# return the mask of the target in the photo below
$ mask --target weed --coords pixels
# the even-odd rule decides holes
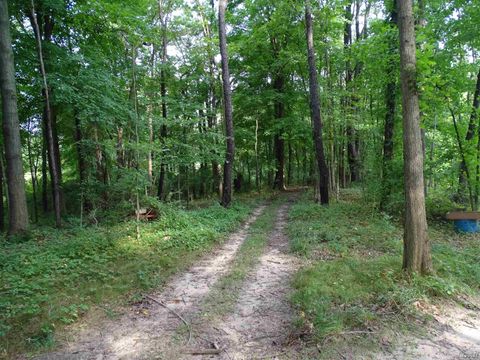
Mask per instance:
[[[28,238],[21,241],[0,243],[0,348],[0,353],[13,354],[46,346],[52,346],[55,330],[59,327],[76,322],[94,305],[108,303],[108,313],[114,315],[114,308],[150,289],[161,285],[170,274],[188,265],[194,258],[222,239],[240,223],[258,201],[251,199],[235,203],[228,211],[216,204],[190,211],[166,205],[161,208],[159,221],[141,224],[141,240],[137,241],[135,234],[135,221],[130,221],[95,227],[67,227],[60,230],[44,227],[33,228]]]
[[[319,340],[334,337],[346,332],[386,327],[392,324],[401,325],[407,323],[412,316],[421,317],[415,305],[419,302],[433,302],[443,298],[455,299],[459,294],[476,293],[480,290],[480,243],[478,235],[462,236],[456,234],[442,222],[430,224],[429,232],[435,273],[429,276],[408,276],[401,270],[402,250],[402,229],[394,219],[379,212],[359,196],[352,196],[351,190],[346,197],[328,207],[321,207],[316,204],[300,201],[292,207],[287,230],[291,240],[292,251],[316,261],[296,275],[293,284],[295,291],[292,300],[299,311],[301,323],[313,329],[313,336]],[[317,259],[317,254],[330,254],[326,261]]]

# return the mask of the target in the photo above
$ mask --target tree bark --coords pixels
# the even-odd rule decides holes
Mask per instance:
[[[75,120],[75,134],[76,148],[78,160],[79,180],[82,185],[86,180],[86,173],[87,169],[85,159],[86,154],[85,153],[82,142],[83,140],[83,133],[81,128],[81,124],[79,116],[75,112],[74,116]]]
[[[48,168],[47,159],[47,144],[45,136],[42,135],[42,147],[41,151],[42,163],[41,171],[42,175],[42,208],[44,213],[47,213],[49,211],[48,194],[48,183],[47,166]],[[42,127],[42,134],[46,133],[45,132],[45,125],[43,122]]]
[[[382,192],[380,202],[380,209],[384,211],[388,196],[391,191],[389,184],[391,172],[391,162],[393,159],[394,141],[393,143],[395,121],[397,84],[396,65],[394,60],[390,58],[388,62],[387,72],[386,76],[388,80],[385,90],[385,103],[386,109],[384,131],[383,156],[382,169]],[[396,0],[394,0],[388,22],[391,28],[397,27],[397,19]],[[389,51],[388,56],[393,56],[397,48],[397,45],[394,39],[389,40]]]
[[[29,119],[28,124],[28,132],[29,132],[27,140],[27,148],[30,171],[32,186],[33,216],[33,220],[36,224],[38,221],[38,216],[37,193],[37,169],[34,163],[31,144],[32,140],[31,129],[31,123]]]
[[[38,58],[40,65],[40,70],[43,81],[43,90],[45,95],[46,111],[46,127],[48,154],[51,171],[51,177],[53,192],[53,200],[55,216],[55,222],[57,227],[61,227],[61,187],[58,163],[58,158],[55,156],[56,152],[54,144],[55,138],[53,128],[53,121],[47,79],[44,62],[41,37],[33,0],[31,2],[31,12],[32,25],[35,34],[37,45]]]
[[[356,131],[352,123],[353,109],[353,102],[354,98],[351,86],[353,78],[353,73],[350,58],[350,50],[352,43],[352,20],[353,22],[352,6],[353,0],[350,0],[347,4],[345,8],[344,42],[344,47],[347,58],[345,65],[346,66],[345,73],[345,88],[347,92],[352,92],[351,94],[344,97],[344,103],[345,111],[347,116],[346,123],[347,147],[347,158],[350,171],[350,180],[353,182],[360,180],[359,171],[359,153],[357,143]]]
[[[2,102],[2,111],[4,143],[6,160],[6,168],[8,191],[9,213],[9,234],[12,235],[24,232],[28,229],[28,213],[25,190],[25,184],[22,160],[21,148],[20,129],[18,117],[17,98],[17,93],[15,79],[14,59],[10,33],[8,9],[6,0],[0,0],[0,87]]]
[[[430,248],[427,233],[427,225],[424,192],[423,157],[420,123],[419,98],[416,76],[416,47],[413,12],[411,0],[398,0],[398,6],[400,41],[402,98],[404,157],[405,207],[404,242],[403,267],[407,272],[416,272],[427,273],[432,271]]]
[[[322,124],[318,88],[318,84],[313,35],[313,24],[310,6],[308,1],[305,10],[306,27],[307,47],[308,54],[309,76],[310,102],[312,123],[313,123],[313,137],[318,170],[319,171],[318,188],[320,196],[320,201],[322,205],[328,205],[329,201],[329,173],[325,158],[322,133]]]
[[[221,204],[225,207],[229,207],[232,199],[232,179],[234,156],[235,151],[233,121],[233,114],[231,97],[230,76],[228,58],[225,19],[225,13],[227,0],[219,0],[219,31],[220,49],[222,69],[223,92],[224,100],[224,113],[226,129],[226,155],[224,167],[223,190]]]
[[[254,145],[255,153],[255,180],[256,190],[259,191],[260,183],[260,181],[259,176],[260,178],[259,169],[259,165],[258,146],[258,136],[259,124],[258,117],[256,117],[255,134],[255,147]]]
[[[0,152],[0,232],[4,233],[5,229],[5,215],[4,196],[4,174],[3,157],[3,153]]]
[[[465,138],[466,141],[472,141],[474,137],[477,124],[477,120],[480,103],[480,68],[477,74],[476,86],[473,98],[472,110],[471,113],[467,132]],[[466,177],[468,170],[467,168],[468,166],[465,160],[462,159],[460,166],[459,177],[459,183],[458,194],[460,199],[464,198],[463,194],[468,185],[468,181],[472,181]],[[479,127],[478,133],[480,133],[480,129]]]
[[[159,0],[159,9],[162,25],[162,54],[160,76],[161,85],[160,86],[162,105],[162,115],[163,123],[160,132],[160,137],[162,150],[165,150],[165,140],[168,135],[168,131],[166,123],[168,114],[167,109],[166,97],[167,93],[166,82],[166,72],[165,68],[168,60],[167,47],[168,43],[167,34],[167,26],[168,20],[166,16],[162,2]],[[157,194],[157,196],[160,201],[164,198],[165,188],[166,166],[164,159],[164,152],[161,157],[159,180]]]
[[[274,137],[274,153],[276,161],[276,170],[274,180],[273,189],[285,190],[285,176],[284,172],[285,166],[285,147],[284,140],[282,136],[281,130],[277,130],[277,132]],[[276,99],[274,105],[274,116],[277,121],[282,121],[285,115],[285,107],[283,99]],[[285,84],[285,80],[283,75],[280,70],[277,74],[275,78],[273,85],[278,97],[279,96],[283,95]]]
[[[274,153],[276,161],[276,170],[274,180],[273,189],[286,190],[285,183],[285,176],[284,172],[285,164],[285,159],[284,140],[280,134],[275,134],[274,139]],[[282,108],[279,112],[276,112],[276,116],[277,120],[283,118],[283,104],[279,104]],[[282,116],[278,118],[277,116]]]

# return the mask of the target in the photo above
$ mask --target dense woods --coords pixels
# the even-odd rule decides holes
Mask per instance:
[[[427,222],[455,209],[478,211],[480,192],[480,2],[472,0],[343,0],[321,1],[269,0],[0,0],[0,81],[2,109],[0,143],[0,228],[5,246],[31,241],[32,231],[93,230],[100,225],[133,221],[137,241],[142,237],[141,220],[161,217],[162,207],[172,205],[187,209],[208,199],[222,204],[226,220],[236,211],[234,199],[243,194],[268,194],[273,190],[282,192],[292,188],[313,187],[312,201],[320,213],[339,200],[342,189],[361,189],[364,198],[386,217],[401,219],[403,228],[403,269],[410,273],[434,273]]]
[[[26,231],[27,224],[52,219],[58,228],[66,216],[82,216],[82,223],[97,223],[107,211],[134,212],[160,201],[188,203],[198,198],[221,196],[221,204],[229,206],[232,193],[264,188],[316,184],[317,197],[324,204],[342,188],[359,182],[385,212],[402,212],[402,158],[405,153],[406,245],[414,238],[425,244],[424,198],[458,202],[475,210],[478,206],[480,155],[478,136],[479,76],[477,55],[479,36],[475,36],[479,9],[475,1],[420,2],[412,9],[403,9],[404,1],[336,1],[303,5],[292,1],[220,2],[218,10],[214,2],[165,0],[128,2],[43,1],[8,1],[2,1],[2,76],[4,167],[2,187],[10,234]],[[28,199],[28,218],[24,194]],[[403,75],[400,93],[400,68]],[[26,180],[25,192],[22,171]]]

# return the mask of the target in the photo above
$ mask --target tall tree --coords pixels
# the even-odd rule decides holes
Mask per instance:
[[[9,234],[15,234],[23,232],[28,229],[28,214],[25,190],[25,184],[21,152],[20,130],[18,116],[14,61],[9,24],[9,17],[8,13],[7,0],[0,0],[0,86],[2,102],[2,109],[3,131],[6,160],[6,169],[8,192],[9,224]]]
[[[468,142],[474,139],[475,132],[477,125],[477,117],[478,111],[480,104],[480,69],[477,74],[477,77],[475,89],[473,97],[473,101],[468,128],[465,137],[465,141]],[[469,179],[466,175],[469,171],[468,166],[466,161],[462,158],[460,166],[459,179],[459,188],[458,190],[460,198],[463,198],[466,188],[470,186],[469,182],[473,179]],[[478,209],[478,191],[476,191],[475,198],[475,205]],[[478,143],[480,145],[480,139]],[[475,185],[478,186],[478,184]]]
[[[235,149],[233,123],[233,115],[231,95],[230,78],[226,37],[225,14],[227,0],[219,0],[219,39],[221,59],[224,103],[224,112],[226,131],[226,156],[224,166],[223,191],[221,202],[222,206],[227,207],[230,205],[232,198],[232,179],[234,156]]]
[[[308,0],[305,9],[307,48],[308,54],[309,76],[310,102],[312,123],[313,123],[313,136],[318,169],[319,173],[319,179],[318,184],[321,204],[327,205],[329,202],[329,194],[328,190],[329,182],[329,173],[325,158],[324,151],[322,133],[322,126],[318,88],[317,72],[313,36],[313,24],[311,10],[309,1]]]
[[[426,273],[430,272],[432,267],[431,262],[430,247],[427,234],[427,225],[425,205],[422,140],[420,126],[419,95],[417,81],[416,50],[415,32],[412,0],[397,0],[398,7],[400,43],[401,77],[403,122],[404,164],[405,208],[404,241],[403,268],[409,272],[419,272]]]
[[[47,77],[44,60],[42,42],[40,29],[35,8],[34,0],[31,0],[31,19],[36,41],[38,58],[40,65],[40,71],[43,82],[43,87],[42,91],[45,98],[45,125],[49,162],[51,173],[51,177],[53,192],[53,201],[55,216],[55,222],[57,227],[61,227],[61,174],[59,158],[59,150],[55,148],[55,143],[56,134],[54,130],[52,109],[50,99],[50,92],[48,86]]]
[[[360,180],[360,159],[359,146],[357,132],[353,124],[353,120],[356,98],[353,92],[352,85],[354,73],[351,62],[352,32],[352,27],[353,17],[352,8],[353,0],[349,0],[345,8],[344,39],[344,47],[346,59],[345,66],[345,87],[347,92],[351,92],[349,96],[345,96],[344,100],[344,104],[346,116],[347,153],[347,157],[350,171],[350,180],[353,182]]]
[[[274,152],[276,163],[276,168],[273,189],[285,190],[285,176],[284,172],[285,166],[285,142],[283,136],[283,125],[277,127],[274,137]],[[273,75],[273,88],[276,93],[276,97],[274,101],[274,117],[277,122],[282,122],[285,116],[285,108],[284,97],[286,81],[283,66],[279,65],[278,64]],[[282,41],[280,37],[271,37],[271,43],[274,59],[280,63],[279,59],[282,46],[284,46],[286,41]]]
[[[162,148],[165,148],[165,141],[168,134],[167,123],[168,114],[167,109],[167,99],[166,101],[167,91],[166,68],[168,59],[168,55],[167,51],[168,47],[167,29],[169,18],[170,2],[159,0],[158,3],[162,38],[161,51],[161,60],[160,81],[162,118],[163,124],[161,125],[160,136]],[[165,154],[162,154],[160,169],[157,197],[161,200],[163,199],[165,190],[166,164],[163,158]]]
[[[386,109],[385,114],[383,152],[382,171],[382,184],[380,204],[380,209],[384,209],[391,190],[389,185],[390,179],[391,164],[394,154],[394,138],[395,118],[396,104],[397,82],[396,63],[394,60],[394,56],[398,48],[397,42],[389,32],[387,40],[388,42],[388,60],[386,76],[388,80],[385,89],[385,105]],[[397,17],[396,0],[393,0],[388,20],[387,21],[389,31],[397,28]]]

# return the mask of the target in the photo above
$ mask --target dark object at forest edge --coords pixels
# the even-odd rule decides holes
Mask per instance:
[[[450,212],[446,214],[446,219],[454,221],[454,226],[456,231],[462,233],[475,233],[479,231],[478,224],[478,220],[480,220],[480,212],[455,211],[454,212]]]
[[[158,213],[153,209],[142,208],[138,210],[139,214],[139,219],[142,220],[150,221],[155,220],[158,218]],[[137,212],[135,212],[134,217],[136,216]]]

